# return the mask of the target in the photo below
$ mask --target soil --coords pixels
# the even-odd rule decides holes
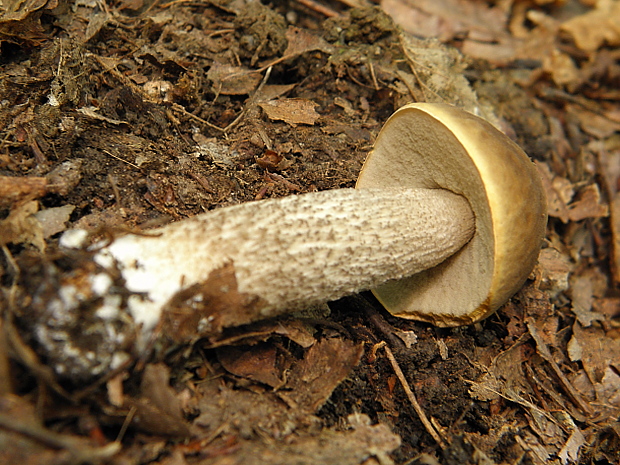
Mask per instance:
[[[556,318],[559,347],[566,348],[574,318],[566,311],[555,312],[550,295],[540,290],[540,279],[532,279],[500,313],[469,327],[443,329],[391,317],[368,293],[334,302],[316,313],[281,322],[286,335],[273,328],[244,327],[233,344],[196,342],[161,347],[152,358],[137,361],[102,379],[69,379],[49,370],[25,313],[26,284],[15,277],[35,275],[51,263],[61,275],[71,269],[57,245],[64,229],[86,228],[93,242],[121,231],[140,231],[222,207],[274,197],[352,186],[385,119],[404,103],[417,99],[430,86],[409,86],[436,64],[422,66],[414,77],[408,52],[415,47],[443,53],[448,80],[432,90],[434,99],[468,106],[472,87],[483,112],[489,112],[536,161],[551,163],[549,121],[511,70],[497,70],[482,60],[468,60],[433,40],[405,43],[401,32],[380,8],[352,9],[348,15],[328,20],[300,5],[178,1],[165,4],[131,1],[95,7],[88,2],[35,8],[10,36],[0,36],[0,175],[25,181],[6,190],[1,204],[3,221],[35,199],[38,212],[68,206],[60,228],[26,237],[23,230],[4,242],[0,271],[8,349],[4,349],[12,381],[3,393],[19,399],[19,409],[0,408],[3,418],[13,412],[39,419],[51,436],[38,436],[38,448],[7,456],[8,463],[24,452],[31,463],[81,462],[76,450],[91,452],[84,461],[110,463],[329,463],[313,453],[345,433],[371,426],[352,427],[351,414],[365,414],[373,425],[386,425],[381,444],[374,449],[355,435],[357,452],[371,450],[357,458],[352,452],[339,463],[457,464],[478,463],[540,464],[535,448],[525,447],[520,431],[535,422],[527,402],[550,407],[572,403],[527,329],[527,317]],[[308,358],[309,346],[336,338],[343,373],[330,375],[309,401],[290,377]],[[501,355],[517,353],[521,385],[528,385],[532,398],[471,394]],[[578,463],[609,463],[620,451],[617,424],[610,413],[603,422],[590,422],[589,445],[582,450]],[[267,411],[231,414],[218,424],[207,403],[226,392],[264,397],[251,402],[272,406]],[[443,446],[428,432],[385,354],[382,343],[386,341],[423,409],[443,439]],[[224,352],[228,349],[259,353],[278,359],[266,374],[264,359],[249,370]],[[322,440],[300,456],[285,448],[314,438]],[[123,446],[107,456],[91,453],[119,438]],[[51,433],[85,441],[68,448],[64,442],[53,443]],[[162,392],[149,392],[143,379],[162,379]],[[576,365],[557,355],[564,371],[577,373]],[[266,103],[277,99],[288,103],[273,114]],[[164,406],[178,403],[181,416]],[[290,412],[280,412],[285,398]],[[156,374],[146,374],[151,366],[159,367]],[[292,331],[301,320],[306,329]],[[306,346],[300,333],[314,341]],[[507,371],[495,374],[508,380]]]

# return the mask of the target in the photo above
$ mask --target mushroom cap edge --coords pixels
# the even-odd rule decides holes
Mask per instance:
[[[519,290],[535,265],[546,229],[547,216],[545,193],[538,173],[533,163],[520,147],[484,119],[453,106],[445,104],[416,103],[402,106],[388,120],[380,132],[358,178],[356,188],[397,186],[447,189],[468,198],[476,219],[476,231],[470,243],[445,262],[427,271],[379,287],[372,291],[389,312],[399,317],[425,321],[444,327],[473,323],[489,316]]]

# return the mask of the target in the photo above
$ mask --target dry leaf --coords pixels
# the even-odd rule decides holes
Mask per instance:
[[[562,465],[566,465],[578,462],[579,456],[579,451],[586,443],[586,439],[578,428],[575,428],[562,448],[558,455],[562,461]]]
[[[259,72],[245,68],[214,62],[206,75],[213,83],[212,89],[216,94],[231,95],[246,95],[254,91],[263,78]]]
[[[560,218],[565,223],[569,221],[567,203],[572,198],[573,192],[572,187],[569,181],[554,175],[548,165],[543,162],[536,161],[535,164],[541,176],[541,180],[546,194],[547,201],[548,215],[552,217]],[[556,183],[557,179],[563,180],[561,184]]]
[[[596,401],[591,403],[599,417],[598,422],[607,418],[616,418],[620,413],[620,377],[617,372],[620,367],[620,341],[606,336],[602,329],[594,327],[584,329],[577,321],[573,326],[573,337],[575,344],[579,344],[581,354],[580,359],[589,380],[593,385],[596,396]]]
[[[223,382],[215,376],[201,384],[202,399],[198,406],[201,413],[195,423],[212,431],[221,429],[225,433],[238,434],[245,438],[252,437],[257,431],[277,439],[289,434],[296,429],[315,422],[313,415],[358,362],[363,350],[361,345],[336,337],[330,337],[316,342],[303,352],[302,358],[297,360],[289,356],[282,367],[278,366],[278,354],[273,352],[269,343],[259,346],[259,355],[253,356],[253,347],[238,348],[222,347],[218,348],[218,356],[225,366],[250,379],[262,378],[261,382],[268,384],[282,384],[278,377],[285,374],[286,384],[276,392],[270,387],[265,389],[260,384],[253,384],[250,389],[238,389],[229,382]],[[282,370],[288,364],[290,368]]]
[[[503,385],[497,377],[490,373],[485,373],[482,377],[475,382],[471,381],[470,384],[469,394],[474,399],[485,402],[495,400],[500,398],[500,393],[503,388]]]
[[[507,12],[500,7],[490,7],[485,3],[481,3],[464,0],[383,0],[381,4],[383,9],[400,25],[406,30],[418,36],[439,38],[443,41],[447,41],[462,33],[484,42],[496,42],[507,36],[505,28],[507,21]]]
[[[11,210],[8,216],[4,219],[0,221],[0,245],[5,245],[10,243],[17,244],[32,244],[41,251],[45,251],[45,243],[41,224],[34,216],[38,209],[38,202],[33,200],[17,206]]]
[[[568,216],[571,221],[580,221],[587,218],[596,218],[607,217],[609,214],[609,210],[608,206],[602,203],[599,188],[597,184],[591,184],[580,190],[578,194],[578,199],[572,202],[569,206]]]
[[[620,131],[620,120],[616,119],[612,111],[605,113],[602,108],[596,112],[590,111],[578,105],[567,105],[566,109],[569,115],[578,119],[580,127],[587,133],[598,139],[605,139]]]
[[[591,326],[594,321],[600,321],[604,320],[604,316],[593,311],[592,308],[595,297],[602,291],[601,287],[605,287],[606,284],[596,281],[602,277],[592,269],[579,275],[572,275],[570,279],[570,293],[572,301],[571,309],[581,324],[586,327]]]
[[[612,249],[611,266],[615,282],[620,284],[620,193],[616,193],[611,201],[611,221]]]
[[[455,49],[438,44],[436,40],[421,40],[409,35],[401,34],[399,38],[403,51],[410,67],[415,72],[415,81],[420,88],[421,93],[425,102],[449,102],[466,110],[479,115],[497,127],[499,127],[499,122],[493,110],[479,100],[463,72],[467,66],[466,58]]]
[[[557,297],[559,293],[566,291],[569,287],[568,278],[572,268],[570,260],[567,254],[563,254],[554,248],[550,247],[541,250],[538,260],[539,268],[541,271],[541,280],[540,289],[547,291],[552,299]]]
[[[573,337],[577,339],[581,348],[582,355],[581,360],[588,376],[593,384],[601,383],[608,367],[620,364],[620,341],[605,337],[603,330],[595,327],[589,328],[585,328],[579,324],[573,325]]]
[[[335,47],[320,37],[310,33],[306,30],[298,28],[293,26],[289,26],[286,32],[285,36],[288,42],[287,47],[283,55],[284,57],[295,56],[310,51],[319,50],[328,53],[333,53]]]
[[[579,70],[572,59],[569,55],[554,48],[550,54],[543,59],[543,64],[542,69],[549,74],[557,86],[565,86],[581,84],[581,76]]]
[[[256,96],[256,101],[259,102],[273,100],[284,95],[296,87],[296,84],[284,84],[280,85],[272,84],[274,85],[268,84],[262,86]]]
[[[400,438],[390,431],[388,427],[382,424],[371,425],[367,416],[358,414],[348,416],[348,423],[337,429],[327,428],[310,434],[290,435],[283,441],[252,441],[241,438],[223,454],[213,453],[208,462],[211,465],[317,465],[367,465],[371,464],[394,465],[389,454],[400,446]],[[209,446],[217,451],[218,443]],[[222,448],[227,449],[223,443]]]
[[[299,124],[303,124],[314,125],[320,116],[315,110],[318,105],[310,100],[302,99],[280,99],[259,103],[259,105],[271,120],[280,120],[284,121],[292,126]]]
[[[284,157],[281,153],[271,150],[266,150],[261,157],[257,157],[256,161],[259,166],[267,170],[279,170],[283,168],[282,162],[285,162],[284,165],[289,165]]]
[[[7,208],[14,204],[38,198],[46,194],[48,181],[43,177],[18,177],[0,176],[0,208]]]
[[[58,5],[58,0],[24,0],[20,1],[8,1],[0,2],[0,44],[5,40],[15,43],[23,41],[36,45],[47,39],[46,31],[41,24],[39,12],[46,9],[55,9]]]
[[[409,349],[416,344],[418,339],[417,334],[413,331],[404,331],[394,327],[394,333],[398,338],[402,340],[408,350]],[[447,347],[446,350],[447,352]]]
[[[181,403],[176,392],[170,385],[170,375],[169,368],[163,364],[148,364],[145,368],[140,388],[140,397],[133,399],[127,398],[124,407],[131,408],[135,412],[132,418],[132,424],[142,431],[158,435],[174,437],[186,437],[190,435],[189,423],[184,419],[181,407]]]
[[[98,113],[99,109],[93,106],[87,106],[89,107],[84,106],[75,110],[80,113],[90,118],[97,120],[103,121],[110,124],[115,125],[125,125],[129,126],[129,123],[125,121],[113,119],[114,118],[109,118]]]
[[[604,298],[596,299],[593,304],[593,307],[595,311],[605,316],[607,320],[612,320],[620,316],[620,298],[616,297],[606,297]]]
[[[292,356],[285,351],[279,350],[276,345],[267,342],[254,345],[237,347],[231,346],[218,348],[217,353],[218,359],[224,368],[229,372],[237,376],[242,377],[265,384],[273,388],[278,388],[284,384],[286,377],[286,373],[289,369],[293,361]]]
[[[615,46],[620,45],[620,2],[613,0],[599,0],[595,10],[573,18],[565,22],[561,26],[561,30],[570,34],[573,38],[577,47],[587,52],[593,52],[597,50],[605,44],[609,46]]]
[[[198,339],[202,337],[219,335],[224,328],[240,326],[264,318],[260,310],[265,307],[265,303],[258,297],[238,291],[234,266],[229,263],[211,272],[207,280],[179,292],[171,298],[162,316],[162,334],[174,341],[180,343]]]
[[[567,179],[553,174],[547,164],[540,162],[536,162],[547,198],[548,212],[548,216],[559,218],[562,222],[566,223],[570,221],[579,221],[589,218],[597,218],[609,216],[609,207],[602,202],[599,188],[597,184],[591,184],[580,189],[577,193],[577,198],[575,199],[576,186]]]
[[[46,239],[66,229],[66,223],[69,219],[71,214],[74,210],[76,206],[68,204],[60,207],[55,207],[39,211],[34,214],[34,218],[38,220],[41,225],[43,237]]]
[[[349,375],[350,371],[357,365],[363,352],[363,345],[336,337],[321,340],[309,348],[302,361],[293,365],[290,370],[286,387],[286,400],[291,400],[301,409],[311,413],[317,411],[329,397],[338,384]]]

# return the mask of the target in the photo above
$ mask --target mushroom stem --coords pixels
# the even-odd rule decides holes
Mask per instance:
[[[200,289],[218,269],[232,265],[237,292],[257,298],[260,303],[255,315],[247,315],[247,322],[339,298],[352,293],[373,288],[390,280],[406,277],[439,264],[463,247],[475,233],[474,216],[468,202],[461,196],[444,189],[368,189],[341,189],[248,203],[213,211],[151,231],[146,235],[128,235],[118,238],[98,253],[95,260],[107,267],[116,265],[121,272],[128,290],[143,294],[130,297],[129,307],[135,320],[143,325],[143,330],[150,331],[160,320],[162,312],[177,294],[194,287],[193,299],[201,300]]]

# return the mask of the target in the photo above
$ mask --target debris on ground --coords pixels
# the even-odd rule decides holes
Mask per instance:
[[[549,1],[384,0],[379,7],[365,1],[265,3],[239,0],[208,2],[67,2],[30,0],[0,4],[0,380],[0,459],[1,463],[220,464],[243,463],[406,464],[616,464],[620,459],[620,135],[620,4],[617,0]],[[228,329],[218,341],[193,338],[191,323],[161,334],[141,356],[117,356],[131,342],[114,336],[135,331],[130,322],[87,311],[92,297],[61,294],[62,283],[80,286],[79,266],[89,262],[85,251],[70,253],[59,243],[80,228],[93,244],[126,232],[141,232],[210,210],[262,199],[352,186],[382,124],[397,108],[412,101],[449,102],[484,117],[523,147],[536,164],[547,193],[550,218],[545,246],[529,282],[496,314],[472,326],[448,329],[393,318],[366,292],[283,318]],[[77,377],[50,364],[52,345],[76,363],[115,368]],[[39,311],[50,297],[80,303],[52,316]]]

